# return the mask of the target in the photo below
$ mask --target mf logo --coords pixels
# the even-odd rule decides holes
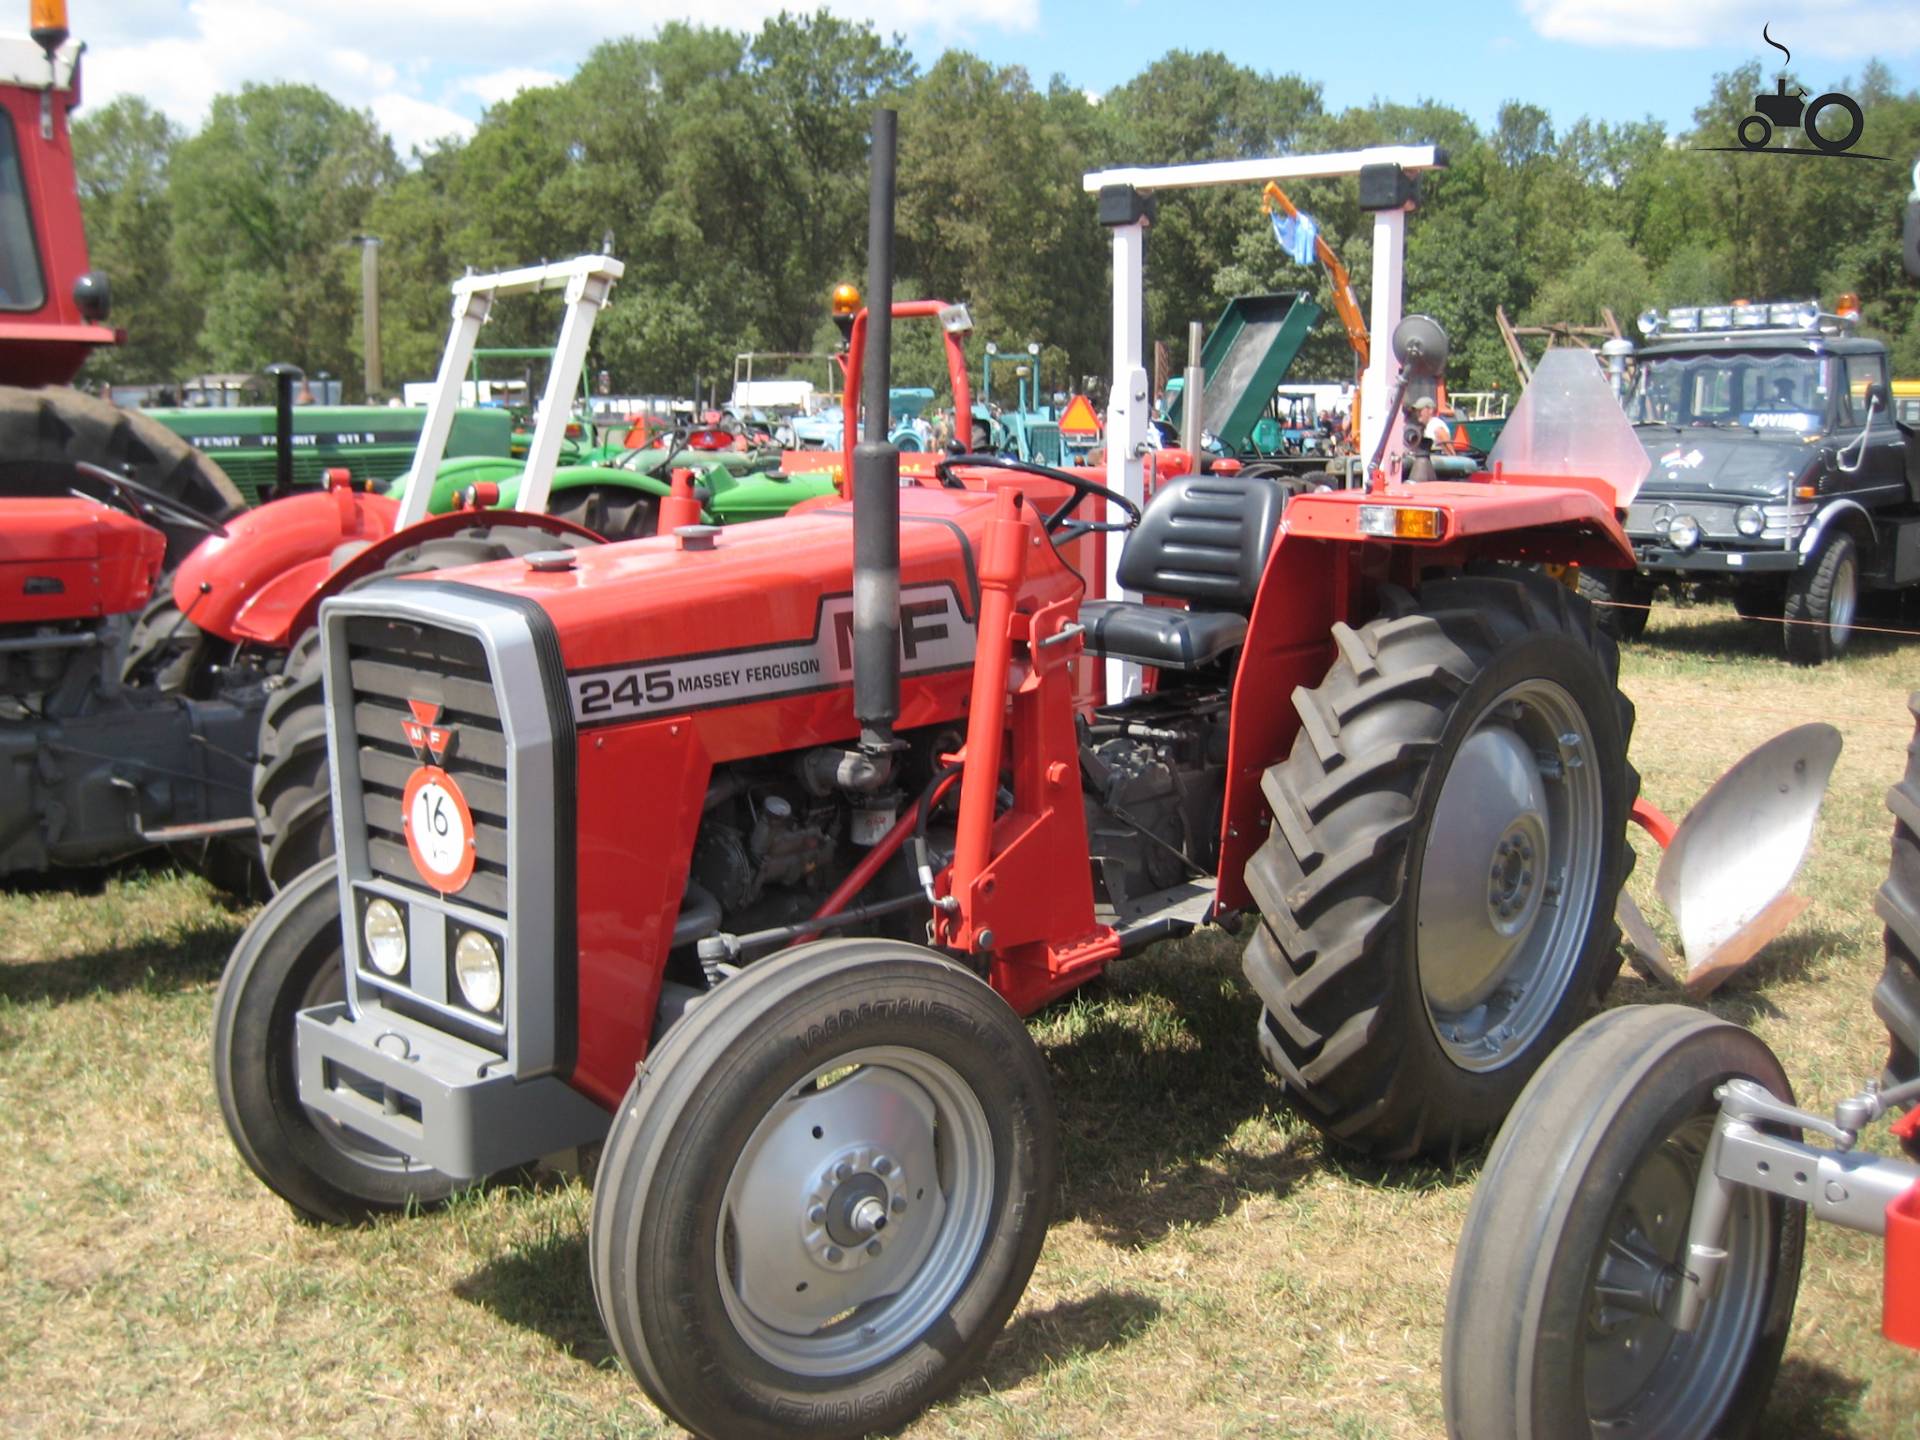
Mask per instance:
[[[1754,112],[1742,119],[1736,128],[1737,145],[1703,146],[1695,148],[1718,151],[1742,150],[1772,154],[1833,156],[1840,158],[1882,160],[1889,157],[1849,153],[1864,133],[1864,116],[1860,104],[1850,95],[1834,90],[1807,101],[1807,92],[1797,85],[1790,94],[1784,69],[1777,77],[1775,91],[1754,96]],[[1811,148],[1770,143],[1777,131],[1801,130]],[[1791,61],[1791,50],[1771,37],[1768,26],[1763,25],[1763,40]]]
[[[401,724],[404,735],[419,760],[424,764],[430,759],[434,765],[444,764],[444,756],[453,743],[453,727],[438,724],[444,708],[437,702],[408,699],[412,719],[403,718]]]

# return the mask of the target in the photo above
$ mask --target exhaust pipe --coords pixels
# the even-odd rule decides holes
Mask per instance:
[[[876,111],[872,138],[869,236],[868,309],[863,366],[864,439],[853,449],[852,472],[854,519],[853,639],[855,717],[861,725],[861,748],[877,754],[894,749],[892,726],[899,712],[899,452],[888,440],[897,112],[883,108]]]

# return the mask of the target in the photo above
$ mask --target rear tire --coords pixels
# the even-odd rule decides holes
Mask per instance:
[[[267,883],[276,890],[335,853],[319,632],[304,634],[288,655],[280,686],[271,693],[263,712],[253,782],[254,811]],[[397,575],[418,574],[588,543],[584,539],[521,526],[483,524],[397,551],[382,570],[348,588]]]
[[[1875,909],[1884,922],[1885,969],[1874,991],[1874,1009],[1889,1031],[1889,1056],[1883,1080],[1889,1086],[1920,1077],[1920,736],[1909,747],[1906,771],[1886,797],[1894,819],[1889,872],[1875,899]],[[1909,708],[1920,727],[1920,691],[1909,696]],[[1920,1150],[1920,1141],[1903,1142],[1911,1158]]]
[[[1581,566],[1577,575],[1578,593],[1594,607],[1596,627],[1617,642],[1638,639],[1647,626],[1654,583],[1638,571],[1601,569]]]
[[[1503,1126],[1478,1183],[1454,1261],[1443,1344],[1443,1393],[1450,1435],[1457,1440],[1553,1440],[1606,1432],[1632,1414],[1631,1433],[1668,1440],[1745,1436],[1757,1421],[1781,1358],[1798,1285],[1805,1231],[1804,1207],[1755,1189],[1735,1188],[1726,1240],[1730,1258],[1696,1331],[1683,1336],[1650,1309],[1683,1264],[1695,1184],[1718,1110],[1713,1090],[1731,1077],[1752,1079],[1789,1104],[1792,1092],[1775,1056],[1749,1032],[1683,1006],[1633,1007],[1608,1012],[1581,1029],[1542,1067]]]
[[[244,497],[216,463],[154,420],[67,387],[35,389],[0,387],[0,495],[66,495],[72,463],[84,461],[128,477],[216,523],[225,520],[245,509]],[[157,517],[149,521],[166,536],[165,570],[172,570],[205,536],[206,532]],[[95,491],[99,486],[82,482],[82,490]]]
[[[458,1188],[452,1177],[412,1161],[309,1110],[298,1098],[294,1021],[298,1011],[344,998],[344,958],[337,877],[332,865],[313,868],[282,890],[249,925],[230,959],[217,994],[212,1069],[221,1110],[234,1143],[254,1173],[301,1214],[327,1224],[349,1224],[377,1214],[441,1202]]]
[[[1056,1190],[1058,1134],[1045,1065],[1022,1022],[979,978],[922,947],[872,938],[807,944],[756,964],[724,983],[675,1026],[641,1069],[609,1132],[593,1198],[590,1243],[595,1299],[615,1349],[657,1405],[695,1435],[740,1440],[805,1434],[820,1440],[894,1430],[973,1371],[1001,1332],[1036,1263]]]
[[[1417,596],[1389,587],[1382,616],[1359,629],[1335,625],[1336,661],[1319,687],[1293,695],[1303,723],[1289,756],[1262,779],[1274,823],[1245,876],[1264,917],[1244,953],[1244,971],[1266,1007],[1258,1031],[1263,1055],[1307,1118],[1338,1142],[1391,1159],[1453,1154],[1496,1129],[1533,1070],[1598,1001],[1620,966],[1613,906],[1633,862],[1625,831],[1639,779],[1626,759],[1634,712],[1617,688],[1617,651],[1578,596],[1544,576],[1504,569],[1430,581]]]
[[[1819,665],[1838,658],[1849,644],[1858,603],[1860,582],[1859,546],[1852,535],[1838,527],[1825,536],[1814,555],[1790,576],[1785,597],[1783,639],[1786,655],[1795,665]]]

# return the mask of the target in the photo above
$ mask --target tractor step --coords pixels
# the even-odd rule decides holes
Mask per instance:
[[[1117,907],[1098,906],[1097,918],[1112,926],[1119,934],[1122,954],[1131,954],[1157,941],[1184,936],[1206,922],[1213,908],[1217,885],[1215,877],[1204,876],[1123,902]]]

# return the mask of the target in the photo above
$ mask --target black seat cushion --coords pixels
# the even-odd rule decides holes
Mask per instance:
[[[1079,616],[1086,629],[1086,650],[1092,654],[1170,669],[1188,670],[1205,666],[1242,643],[1247,630],[1247,617],[1228,611],[1197,611],[1126,601],[1090,601],[1082,603]]]

